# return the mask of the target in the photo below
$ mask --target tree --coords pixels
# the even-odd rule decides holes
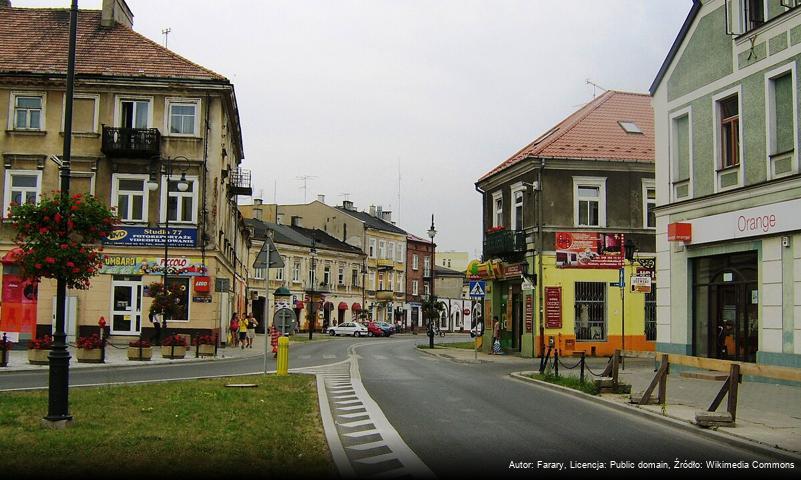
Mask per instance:
[[[429,337],[429,348],[434,349],[434,319],[440,319],[440,314],[445,308],[444,304],[438,300],[436,296],[432,295],[428,295],[424,300],[421,307],[424,316],[427,321],[427,334]]]

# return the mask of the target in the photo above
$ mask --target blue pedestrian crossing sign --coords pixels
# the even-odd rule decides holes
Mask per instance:
[[[485,285],[485,281],[469,281],[469,294],[471,298],[484,298],[486,290]]]

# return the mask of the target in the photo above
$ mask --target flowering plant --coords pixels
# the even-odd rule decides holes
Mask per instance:
[[[143,339],[139,339],[139,340],[129,342],[129,347],[135,347],[150,348],[152,344],[148,341]]]
[[[181,346],[185,347],[189,345],[185,337],[177,334],[173,335],[169,336],[164,339],[161,344],[163,346]]]
[[[494,233],[496,232],[505,230],[505,227],[502,225],[497,226],[491,227],[487,229],[487,233]]]
[[[216,344],[216,339],[214,336],[210,335],[203,335],[193,339],[193,345],[212,345]]]
[[[86,337],[79,337],[76,342],[76,347],[78,348],[92,350],[90,349],[103,348],[105,341],[101,339],[99,334],[93,334]]]
[[[66,280],[68,289],[89,289],[89,278],[96,274],[102,265],[102,247],[94,247],[112,232],[118,220],[110,209],[91,195],[76,194],[71,196],[62,195],[56,190],[50,195],[43,195],[38,204],[11,204],[8,217],[17,233],[14,240],[20,251],[17,260],[24,277],[38,280],[43,277]]]
[[[186,315],[186,305],[182,303],[185,295],[185,285],[176,283],[168,284],[166,290],[161,282],[156,282],[149,285],[150,294],[154,299],[151,304],[149,312],[152,314],[165,314],[167,319],[174,319],[178,318],[183,319]]]
[[[28,342],[28,349],[42,350],[45,349],[52,349],[53,343],[53,337],[49,335],[45,335],[40,338],[34,338]]]

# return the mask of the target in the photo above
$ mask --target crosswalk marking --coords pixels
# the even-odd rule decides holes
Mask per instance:
[[[373,420],[367,419],[368,420],[363,420],[344,423],[339,423],[340,426],[345,427],[349,427],[347,428],[369,425],[373,424]]]
[[[382,447],[386,447],[386,443],[382,440],[383,441],[377,441],[361,444],[349,446],[345,447],[351,450],[362,451]]]
[[[357,438],[375,434],[380,434],[380,431],[376,429],[368,429],[370,430],[365,430],[361,431],[346,433],[342,435],[351,438]]]
[[[337,417],[346,419],[355,418],[366,416],[368,416],[368,412],[357,412],[359,413],[338,414],[337,413]]]
[[[396,455],[393,453],[388,453],[384,454],[374,456],[362,458],[355,460],[357,462],[367,464],[375,464],[390,460],[397,459]]]

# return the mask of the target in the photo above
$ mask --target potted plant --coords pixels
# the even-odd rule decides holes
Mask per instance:
[[[76,342],[76,358],[79,363],[104,363],[104,351],[105,341],[101,338],[99,334],[96,333],[89,336],[79,337]]]
[[[202,335],[193,339],[193,343],[196,347],[196,356],[216,356],[216,338],[211,335]]]
[[[152,347],[150,342],[146,340],[141,339],[129,342],[127,353],[129,360],[140,361],[149,361],[152,357]]]
[[[39,365],[46,365],[50,363],[48,357],[53,345],[53,337],[49,335],[46,335],[40,338],[33,338],[28,344],[28,359],[30,364]]]
[[[186,318],[186,306],[184,301],[185,291],[186,287],[182,284],[168,283],[166,289],[161,282],[154,282],[149,285],[149,293],[153,300],[150,306],[149,314],[161,314],[165,320]]]
[[[188,345],[187,341],[183,336],[176,334],[166,337],[161,344],[161,353],[163,358],[176,359],[184,358],[186,353],[186,348]]]

